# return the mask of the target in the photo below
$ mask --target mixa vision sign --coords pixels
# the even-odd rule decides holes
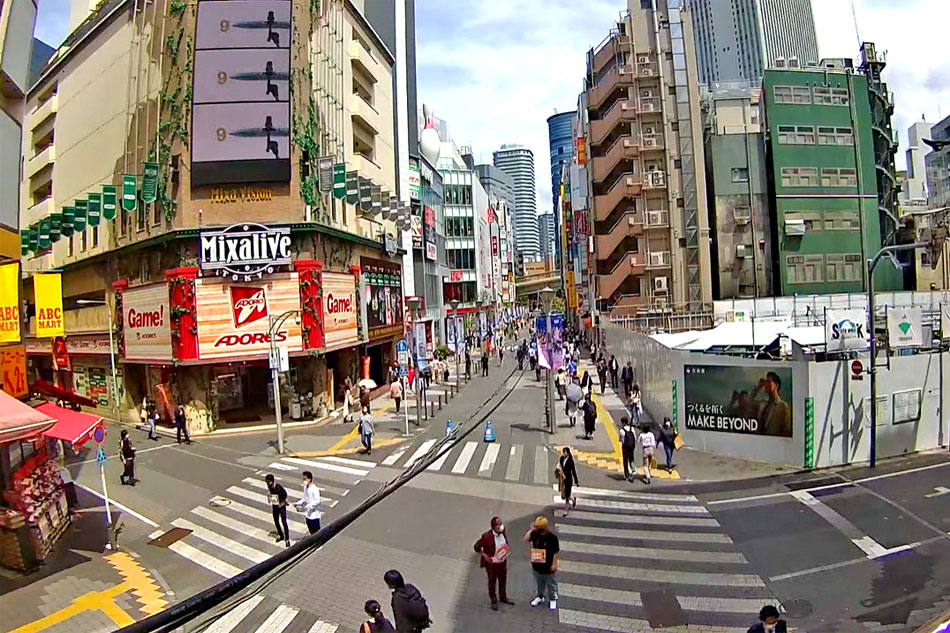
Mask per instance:
[[[200,266],[202,270],[215,271],[218,275],[230,278],[235,281],[249,281],[262,278],[264,274],[272,274],[281,266],[285,266],[291,264],[291,239],[289,227],[269,227],[254,223],[243,223],[230,226],[222,230],[201,232],[199,250]]]
[[[684,376],[686,415],[686,429],[779,437],[792,437],[792,371],[789,367],[694,365],[684,365]]]

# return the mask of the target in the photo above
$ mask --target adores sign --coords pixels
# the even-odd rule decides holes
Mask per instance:
[[[206,231],[201,233],[199,250],[200,256],[200,266],[202,270],[214,271],[218,275],[228,277],[235,281],[250,281],[263,278],[263,274],[272,274],[280,268],[291,263],[291,239],[289,227],[269,227],[255,223],[244,223],[234,225],[218,231]]]

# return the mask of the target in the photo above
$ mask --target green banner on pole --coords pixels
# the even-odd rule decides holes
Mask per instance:
[[[159,164],[154,162],[144,162],[143,168],[142,201],[148,204],[154,203],[157,198],[157,193],[159,173]]]
[[[78,199],[74,201],[74,209],[75,213],[74,218],[73,225],[76,232],[84,231],[87,224],[87,215],[88,201]]]
[[[30,251],[30,232],[27,228],[27,230],[20,230],[21,242],[21,255],[26,256]]]
[[[355,205],[359,203],[359,184],[358,173],[354,171],[345,173],[345,194],[347,203]]]
[[[134,175],[123,175],[122,182],[122,194],[121,205],[123,210],[130,213],[135,211],[137,207],[137,177]]]
[[[50,215],[50,238],[52,243],[58,242],[61,237],[62,225],[62,213],[54,213]]]
[[[73,207],[63,207],[63,220],[61,230],[62,235],[65,237],[70,237],[74,232],[75,210]]]
[[[117,188],[113,185],[104,185],[101,196],[102,202],[102,214],[105,220],[114,220],[117,213]]]
[[[88,214],[87,218],[89,226],[94,227],[98,226],[100,222],[102,214],[101,209],[101,193],[90,193],[88,196]]]
[[[39,226],[38,244],[39,248],[44,249],[49,248],[51,244],[50,235],[50,218],[45,218],[40,221]]]
[[[332,188],[333,196],[337,199],[344,199],[346,195],[346,165],[343,163],[338,163],[333,165],[333,183]]]
[[[804,462],[804,466],[810,469],[815,467],[814,458],[814,397],[805,397],[805,414],[804,419],[805,423]]]
[[[39,231],[39,227],[35,224],[29,227],[29,240],[30,250],[35,252],[38,248]]]

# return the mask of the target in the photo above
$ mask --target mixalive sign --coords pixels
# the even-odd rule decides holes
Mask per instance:
[[[262,278],[264,274],[273,274],[279,267],[291,264],[291,239],[289,227],[269,227],[255,223],[243,223],[230,226],[222,230],[201,232],[199,248],[200,266],[202,270],[215,271],[218,275],[230,278],[235,281],[249,281]]]
[[[833,352],[868,348],[867,317],[867,311],[862,309],[836,310],[828,309],[825,314],[825,330],[826,352]]]

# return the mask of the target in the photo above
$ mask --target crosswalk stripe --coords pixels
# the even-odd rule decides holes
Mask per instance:
[[[242,570],[198,549],[183,541],[179,540],[169,545],[168,549],[216,574],[225,578],[230,578],[239,574]]]
[[[523,456],[523,445],[513,445],[510,450],[509,459],[505,475],[505,479],[509,481],[515,481],[520,479],[520,475]]]
[[[651,525],[661,525],[691,527],[700,527],[719,528],[719,523],[714,517],[681,517],[640,514],[623,514],[598,512],[586,509],[582,506],[560,521],[561,525],[576,519],[614,524],[623,523]]]
[[[728,544],[733,544],[732,538],[724,534],[696,532],[679,532],[610,528],[565,524],[562,520],[557,527],[558,535],[582,535],[586,536],[648,540],[656,540],[682,542]]]
[[[243,479],[243,483],[262,490],[268,490],[266,482],[251,477]],[[302,492],[295,489],[290,489],[285,487],[288,497],[289,498],[298,500],[302,498]]]
[[[255,633],[282,633],[296,616],[299,610],[284,604],[280,604],[256,630]]]
[[[708,514],[707,508],[700,506],[692,506],[644,503],[611,501],[605,500],[579,498],[576,503],[579,507],[602,508],[611,508],[620,510],[641,511],[669,514]],[[554,503],[558,503],[562,501],[559,496],[553,495]]]
[[[477,442],[467,442],[463,448],[458,458],[452,468],[451,472],[455,474],[464,474],[474,454],[477,447]]]
[[[479,466],[478,472],[478,476],[483,477],[490,477],[498,456],[500,448],[498,444],[492,443],[487,446],[485,454]]]
[[[194,514],[207,520],[235,531],[246,535],[268,544],[273,551],[272,553],[277,553],[280,548],[275,545],[275,540],[274,536],[266,531],[229,517],[203,506],[199,506],[190,511]]]
[[[239,513],[263,522],[269,525],[273,525],[273,518],[271,514],[229,499],[230,503],[226,507]],[[294,532],[308,533],[308,529],[305,523],[296,520],[288,516],[288,527]]]
[[[546,484],[549,482],[548,475],[548,467],[546,450],[544,446],[536,446],[535,451],[534,476],[534,483],[539,484]]]
[[[175,527],[191,530],[192,535],[199,539],[220,547],[225,550],[256,563],[261,563],[270,556],[256,549],[218,534],[183,518],[177,518],[171,524]]]
[[[763,602],[758,599],[726,598],[687,596],[677,595],[676,599],[683,610],[708,612],[752,614],[761,608]],[[642,600],[639,592],[619,590],[601,587],[594,587],[570,583],[558,583],[558,593],[561,598],[567,597],[634,606],[642,606]]]
[[[295,471],[299,469],[294,466],[278,462],[272,463],[267,467],[280,470],[287,471]]]
[[[336,463],[353,466],[361,468],[374,468],[378,465],[374,462],[364,460],[360,460],[349,458],[345,458],[334,456],[326,456],[319,459],[326,461],[330,461]]]
[[[367,470],[360,469],[334,464],[330,464],[297,458],[285,457],[283,461],[294,464],[352,475],[361,476],[365,476],[370,472]]]
[[[617,499],[623,499],[643,501],[650,501],[680,503],[698,503],[699,501],[695,496],[691,495],[660,494],[640,493],[618,490],[600,489],[594,488],[574,487],[573,490],[578,497],[605,497]],[[553,488],[557,490],[556,483]]]
[[[560,541],[564,546],[564,551],[573,553],[607,555],[618,557],[659,560],[667,560],[712,563],[727,563],[746,564],[748,560],[739,552],[716,552],[685,550],[678,550],[666,548],[646,548],[581,542],[568,538],[561,537]]]
[[[330,623],[319,620],[317,620],[314,624],[309,630],[308,633],[334,633],[338,630],[338,626]]]
[[[409,447],[402,447],[397,450],[385,458],[381,463],[386,466],[391,466],[395,464],[405,453]]]
[[[266,495],[248,490],[246,490],[236,486],[232,486],[227,489],[227,492],[256,502],[269,508],[271,505]],[[327,507],[333,507],[337,505],[337,500],[321,499],[321,505]]]
[[[258,594],[245,600],[225,613],[206,629],[206,633],[229,633],[238,626],[251,611],[264,600],[264,595]]]
[[[448,458],[450,453],[457,443],[455,440],[443,447],[440,457],[427,467],[427,471],[439,471],[442,467]]]
[[[597,614],[561,608],[558,614],[560,623],[594,629],[613,631],[647,631],[653,629],[648,621],[611,615]],[[705,633],[744,633],[746,629],[740,628],[702,625],[701,630]],[[697,627],[691,626],[667,627],[663,628],[664,633],[688,633],[695,631]]]
[[[435,439],[429,439],[422,443],[417,449],[403,465],[404,468],[410,468],[424,455],[434,446],[437,440]]]
[[[716,586],[749,587],[765,587],[764,582],[755,574],[739,574],[677,571],[643,568],[605,564],[582,562],[571,560],[559,561],[559,570],[568,573],[574,573],[642,581],[646,580],[674,584],[682,584]]]
[[[347,496],[349,489],[328,484],[322,479],[314,479],[314,483],[320,491],[322,495],[326,493],[335,496]],[[288,480],[284,480],[280,477],[276,477],[276,481],[283,483],[289,494],[291,490],[298,492],[298,489],[292,486],[300,485],[299,480],[293,483]],[[247,478],[242,481],[247,482],[251,480],[259,481],[253,478]],[[266,483],[263,484],[266,488]]]

